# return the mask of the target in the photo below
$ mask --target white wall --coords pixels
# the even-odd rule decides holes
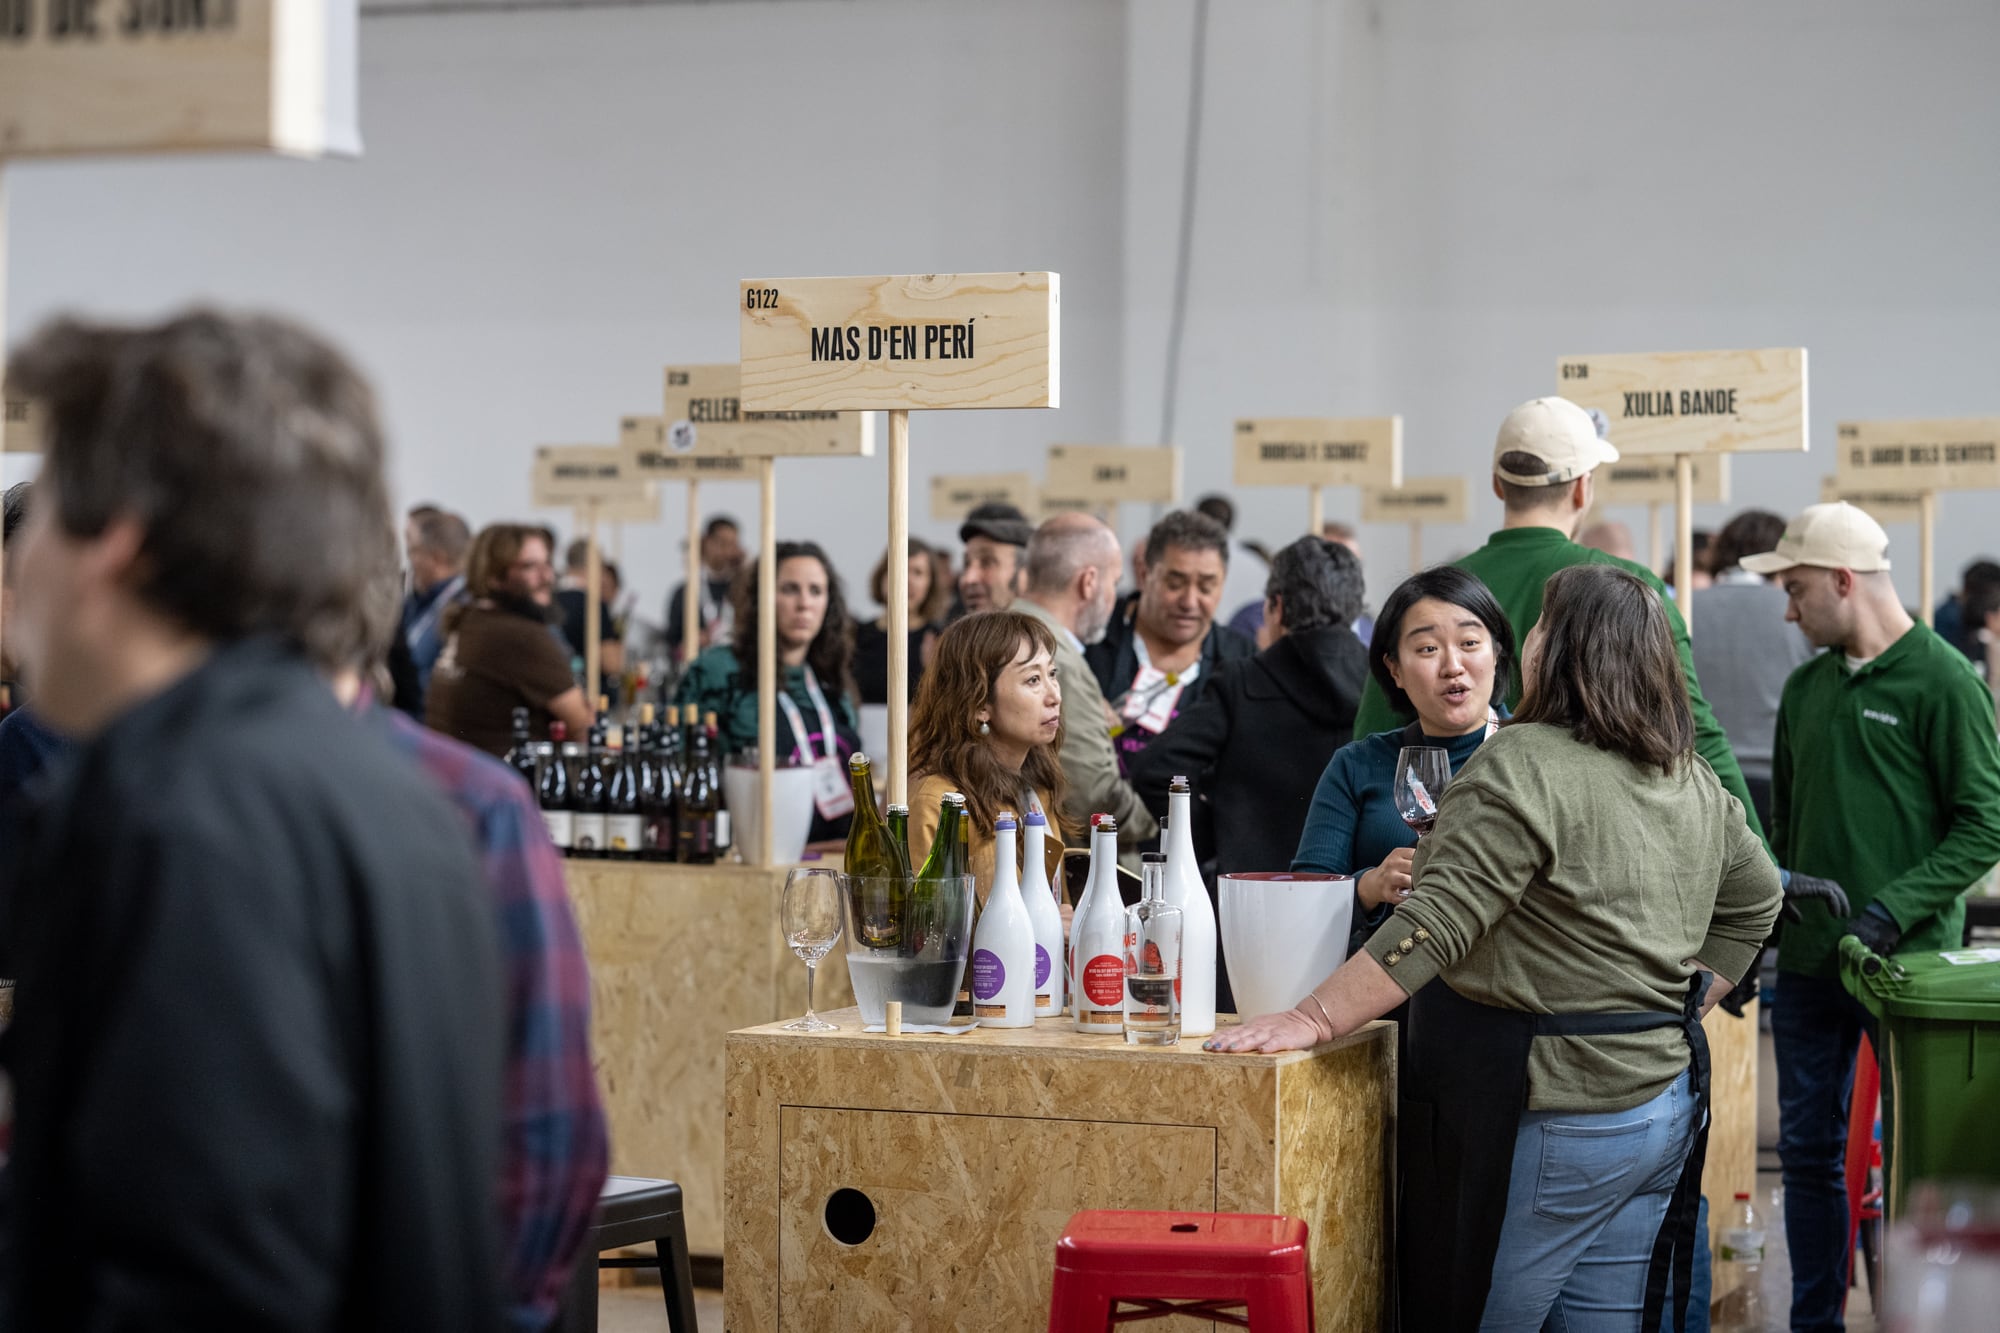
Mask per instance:
[[[735,280],[748,275],[1052,267],[1064,275],[1064,407],[1056,412],[925,414],[912,426],[917,495],[931,472],[1037,465],[1049,441],[1157,438],[1177,220],[1193,0],[798,0],[365,20],[361,93],[368,155],[356,164],[250,160],[37,164],[10,169],[13,338],[58,308],[147,316],[197,298],[289,309],[340,337],[380,383],[397,444],[399,493],[460,505],[477,521],[520,512],[531,445],[609,439],[618,414],[657,409],[662,363],[733,356]],[[1739,459],[1735,498],[1788,512],[1815,498],[1839,417],[2000,412],[2000,270],[1988,241],[2000,211],[1999,7],[1986,0],[1693,0],[1669,6],[1638,0],[1227,0],[1212,7],[1192,287],[1175,435],[1188,450],[1189,493],[1228,485],[1228,423],[1241,413],[1403,413],[1412,473],[1485,472],[1494,427],[1512,404],[1550,389],[1560,352],[1802,343],[1812,350],[1813,455]],[[883,547],[881,459],[781,464],[780,531],[826,540],[855,585]],[[627,557],[652,608],[676,574],[681,496],[668,492],[664,525],[626,534]],[[1994,539],[2000,496],[1946,498],[1939,584]],[[1303,529],[1303,496],[1247,491],[1244,528],[1276,543]],[[1402,530],[1369,529],[1373,598],[1406,572]],[[1477,544],[1498,516],[1483,496],[1471,524],[1429,536],[1432,560]],[[1892,530],[1906,594],[1915,596],[1913,530]],[[753,520],[754,494],[739,486],[716,501]],[[1125,507],[1126,536],[1141,534],[1151,511]]]
[[[1788,513],[1816,499],[1839,418],[2000,413],[2000,270],[1991,245],[2000,205],[2000,87],[1989,68],[2000,41],[2000,9],[1986,0],[1788,0],[1784,3],[1485,0],[1262,0],[1213,6],[1193,287],[1177,432],[1190,449],[1190,486],[1226,484],[1230,418],[1264,412],[1403,413],[1409,471],[1485,473],[1498,420],[1517,402],[1554,389],[1554,359],[1566,352],[1805,344],[1810,350],[1812,454],[1736,459],[1734,504],[1697,511],[1712,526],[1753,502]],[[1135,8],[1128,86],[1125,413],[1127,428],[1157,429],[1168,286],[1192,3],[1176,0]],[[1975,552],[1999,550],[2000,495],[1947,496],[1939,544],[1940,589]],[[1277,541],[1302,528],[1304,502],[1294,494],[1246,492],[1247,523]],[[1369,529],[1372,598],[1384,594],[1408,565],[1403,529]],[[1477,544],[1498,519],[1498,503],[1484,494],[1473,523],[1428,539],[1431,560]],[[1905,595],[1916,596],[1915,528],[1890,530]],[[1359,503],[1343,497],[1329,511],[1352,518]],[[1645,542],[1643,510],[1623,516]]]
[[[197,299],[288,310],[335,335],[377,380],[394,435],[398,494],[461,507],[476,523],[523,513],[533,444],[613,441],[620,414],[660,411],[664,363],[735,359],[737,280],[756,275],[1052,269],[1063,274],[1065,405],[1057,412],[926,413],[912,424],[916,487],[932,472],[1034,466],[1055,432],[1113,439],[1119,414],[1124,7],[1118,0],[1011,0],[1007,5],[859,3],[730,4],[364,20],[361,94],[366,156],[351,164],[234,160],[39,164],[10,169],[13,339],[58,309],[149,316]],[[793,460],[779,464],[779,533],[827,543],[859,601],[886,534],[886,463],[874,460]],[[625,533],[627,565],[654,616],[678,573],[684,492],[667,488],[666,523]],[[755,528],[755,486],[704,487],[705,495]],[[915,530],[955,537],[920,513]]]

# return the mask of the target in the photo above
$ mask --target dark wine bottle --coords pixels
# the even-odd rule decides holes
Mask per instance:
[[[902,804],[892,804],[887,807],[886,825],[901,848],[905,862],[909,862],[909,843],[908,836],[909,806]]]
[[[625,751],[619,729],[613,726],[607,736],[605,816],[606,843],[604,853],[612,860],[638,860],[644,846],[644,821],[641,791],[642,783],[636,755]]]
[[[565,724],[557,721],[550,723],[550,735],[553,751],[541,768],[538,787],[538,799],[551,840],[562,854],[569,855],[573,847],[574,823],[571,801],[570,771],[563,752],[567,749]]]
[[[604,857],[607,842],[605,818],[606,812],[606,776],[602,765],[603,753],[599,745],[577,746],[573,742],[564,749],[575,748],[577,752],[572,781],[573,853],[576,857],[596,859]],[[599,724],[593,723],[592,732],[597,731]]]
[[[684,769],[678,809],[677,834],[680,862],[687,864],[714,864],[718,855],[717,834],[720,793],[712,777],[708,735],[704,729],[696,726]]]
[[[539,761],[535,742],[531,739],[530,714],[526,707],[516,707],[512,712],[512,743],[503,760],[525,779],[531,791],[539,791]]]
[[[704,729],[708,744],[709,783],[713,794],[715,812],[714,831],[717,860],[728,860],[733,847],[733,830],[723,777],[723,751],[716,712],[711,711],[706,714]]]
[[[646,811],[649,841],[652,859],[668,862],[677,861],[680,854],[676,824],[678,796],[681,786],[679,709],[673,706],[667,706],[665,728],[655,727],[653,760],[654,786]]]

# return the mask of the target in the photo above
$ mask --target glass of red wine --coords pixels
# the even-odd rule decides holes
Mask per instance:
[[[1437,817],[1438,802],[1450,778],[1449,755],[1443,747],[1404,746],[1399,753],[1393,787],[1397,810],[1401,818],[1421,837],[1432,831]]]

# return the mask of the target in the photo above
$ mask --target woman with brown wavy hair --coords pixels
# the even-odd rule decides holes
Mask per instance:
[[[1052,882],[1057,882],[1063,838],[1060,815],[1068,789],[1058,757],[1061,740],[1061,690],[1055,676],[1053,636],[1040,621],[1014,612],[998,611],[967,616],[944,631],[922,680],[910,724],[910,770],[917,779],[911,790],[910,849],[914,865],[926,857],[939,822],[941,799],[950,790],[965,795],[971,824],[969,867],[983,899],[995,872],[995,821],[1002,812],[1041,809],[1050,821],[1045,855]]]

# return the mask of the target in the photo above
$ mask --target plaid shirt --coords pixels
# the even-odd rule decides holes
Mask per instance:
[[[516,773],[502,763],[388,709],[379,709],[393,745],[417,763],[466,818],[494,901],[501,932],[508,1012],[501,1186],[503,1274],[511,1326],[540,1333],[549,1326],[595,1212],[608,1167],[608,1131],[590,1059],[588,966],[568,898],[561,864],[537,805]]]

